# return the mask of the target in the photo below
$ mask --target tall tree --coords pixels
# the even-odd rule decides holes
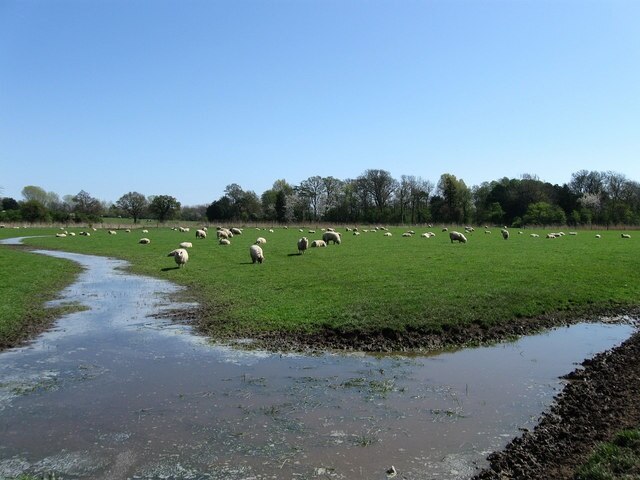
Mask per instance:
[[[149,212],[161,223],[176,217],[180,210],[181,204],[174,197],[167,195],[161,195],[157,196],[151,196],[149,204]]]
[[[313,219],[318,220],[325,202],[326,188],[322,177],[318,176],[312,176],[307,179],[302,181],[298,189],[298,192],[301,198],[306,199],[309,203],[312,213]]]
[[[116,203],[117,207],[121,209],[132,217],[135,224],[144,213],[146,211],[148,204],[146,197],[142,194],[137,192],[128,192],[119,198]]]
[[[73,197],[73,209],[76,214],[82,216],[98,217],[102,212],[102,206],[99,200],[91,196],[88,192],[81,190],[78,194]]]
[[[359,177],[362,181],[362,185],[367,195],[373,200],[378,212],[378,219],[382,220],[386,209],[393,194],[398,186],[398,182],[394,179],[388,171],[377,169],[369,169],[364,172],[364,174]]]

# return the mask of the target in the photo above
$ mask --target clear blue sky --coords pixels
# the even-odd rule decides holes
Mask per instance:
[[[369,168],[389,170],[396,179],[406,173],[436,182],[443,173],[452,173],[469,185],[530,172],[549,182],[563,184],[579,169],[618,172],[640,182],[640,1],[540,0],[485,1],[269,0],[172,0],[0,0],[0,185],[3,195],[20,199],[23,186],[36,185],[63,196],[84,190],[101,200],[114,201],[131,190],[148,195],[172,194],[184,205],[207,204],[221,196],[226,185],[235,182],[259,195],[281,177],[293,185],[313,175],[355,178]]]

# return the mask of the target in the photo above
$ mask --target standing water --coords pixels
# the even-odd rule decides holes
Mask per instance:
[[[49,251],[35,252],[77,261],[85,268],[78,281],[62,293],[62,302],[80,302],[91,309],[62,317],[52,330],[38,337],[31,345],[0,353],[0,478],[11,478],[24,474],[56,474],[56,478],[217,479],[275,479],[290,478],[385,479],[392,464],[401,479],[466,479],[486,464],[485,455],[505,445],[524,428],[532,428],[563,384],[558,377],[573,370],[577,362],[621,343],[633,333],[630,325],[580,324],[507,343],[427,356],[374,356],[361,354],[287,355],[244,351],[212,344],[183,326],[151,317],[169,305],[169,297],[180,290],[166,281],[124,273],[125,262],[100,257]]]

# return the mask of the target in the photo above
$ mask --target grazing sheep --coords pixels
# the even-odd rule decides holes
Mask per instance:
[[[535,238],[539,238],[539,234],[533,233],[529,235],[531,236],[529,237]]]
[[[631,238],[630,234],[621,233],[621,238],[625,239],[629,239]]]
[[[239,228],[234,227],[232,228],[231,229],[231,233],[233,233],[235,235],[240,235],[242,234],[242,230]]]
[[[190,230],[190,228],[188,227],[179,227],[179,231],[182,232],[189,232]]]
[[[297,241],[298,252],[302,254],[307,250],[309,243],[307,237],[302,237]]]
[[[89,234],[91,233],[83,231],[78,234],[82,236],[87,236],[87,237],[91,235]]]
[[[257,262],[261,264],[264,262],[264,256],[263,251],[260,246],[256,245],[251,245],[249,251],[251,259],[254,264]]]
[[[142,233],[148,233],[150,232],[146,229],[144,229],[143,228]]]
[[[354,231],[353,234],[355,236],[359,236],[360,234],[360,232],[356,231]]]
[[[311,247],[326,247],[327,245],[325,241],[323,240],[315,240],[311,242]]]
[[[308,233],[310,234],[314,234],[317,232],[314,230],[308,230],[307,234]]]
[[[383,236],[390,237],[392,236],[392,233],[390,232],[385,232],[383,235]]]
[[[55,237],[62,238],[66,237],[68,236],[64,233],[56,233]]]
[[[595,238],[600,239],[601,237],[601,235],[600,234],[596,234],[595,237]]]
[[[452,244],[454,241],[458,241],[460,243],[466,243],[467,241],[466,237],[461,233],[456,231],[449,232],[449,236]]]
[[[190,242],[183,242],[178,245],[182,248],[192,248],[193,246],[194,245]]]
[[[568,235],[572,236],[576,236],[577,234],[577,232],[571,231],[573,232],[569,232]]]
[[[220,239],[225,239],[229,238],[229,235],[231,233],[223,229],[217,231],[217,237]]]
[[[328,244],[332,241],[336,244],[340,244],[341,242],[341,237],[339,233],[337,232],[330,232],[328,231],[323,234],[322,238],[324,242]]]
[[[116,235],[117,233],[117,232],[113,230],[109,230],[108,233],[110,235]]]
[[[200,230],[196,230],[196,239],[202,238],[200,239],[205,239],[207,235],[206,231],[199,229]]]
[[[503,239],[508,240],[510,235],[508,230],[504,229],[502,229],[501,232]]]
[[[412,237],[413,235],[409,232],[404,232],[402,235],[402,237]]]
[[[269,231],[268,229],[269,233],[274,233],[274,229],[269,229]]]
[[[267,243],[266,239],[263,237],[258,237],[255,243],[256,244],[263,244]]]
[[[141,238],[138,243],[141,244],[150,244],[151,242],[152,241],[148,238]]]
[[[183,267],[187,262],[189,258],[189,256],[187,250],[185,249],[179,248],[181,249],[176,249],[170,252],[167,256],[173,256],[175,261],[179,268]]]
[[[229,239],[225,238],[220,238],[219,240],[219,244],[222,245],[231,245],[231,243]]]
[[[125,232],[126,233],[131,233],[131,230],[130,229],[126,229]]]
[[[447,232],[448,230],[447,226],[446,228],[445,226],[443,229],[442,227],[442,232]]]
[[[435,235],[429,232],[424,232],[426,233],[421,234],[421,237],[426,238],[430,238]]]
[[[554,239],[559,237],[560,236],[555,233],[548,233],[546,236],[546,238],[550,239]]]
[[[484,233],[487,234],[491,234],[491,231],[489,230],[485,230]]]

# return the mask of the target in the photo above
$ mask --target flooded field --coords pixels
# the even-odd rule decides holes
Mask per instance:
[[[270,479],[293,478],[386,479],[392,465],[401,479],[455,479],[469,477],[485,464],[484,457],[527,428],[531,428],[563,384],[558,377],[573,370],[577,363],[630,337],[634,327],[623,324],[580,324],[509,343],[426,356],[385,356],[328,354],[312,356],[248,352],[213,344],[190,332],[189,328],[150,317],[169,304],[169,296],[180,290],[166,281],[125,274],[122,261],[75,254],[39,251],[81,263],[86,269],[77,282],[63,292],[62,302],[80,302],[91,309],[66,316],[29,346],[0,353],[0,478],[10,478],[23,473],[56,473],[56,478],[219,479]]]

